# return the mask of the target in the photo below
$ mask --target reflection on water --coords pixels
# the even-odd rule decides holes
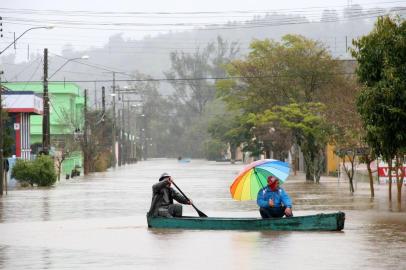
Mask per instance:
[[[148,229],[145,217],[151,198],[151,186],[162,172],[168,172],[173,175],[177,184],[195,202],[196,206],[210,216],[259,216],[255,202],[238,202],[230,199],[229,186],[236,175],[243,166],[193,160],[189,163],[179,163],[175,160],[156,160],[143,162],[108,172],[61,182],[53,189],[25,189],[10,191],[8,196],[0,197],[0,269],[9,269],[169,269],[264,269],[269,267],[283,269],[403,269],[406,262],[406,214],[387,202],[387,187],[376,185],[376,198],[370,200],[368,183],[358,183],[355,195],[348,194],[348,183],[340,182],[333,178],[324,178],[320,185],[305,183],[300,176],[290,178],[284,187],[294,199],[294,215],[301,215],[341,210],[347,213],[344,232],[270,232],[174,230]],[[184,215],[196,215],[192,207],[185,207]]]

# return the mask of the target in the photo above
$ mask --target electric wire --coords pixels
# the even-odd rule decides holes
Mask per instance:
[[[350,14],[344,18],[333,18],[323,22],[310,20],[306,16],[295,16],[283,15],[283,19],[281,20],[270,19],[266,20],[266,16],[261,19],[246,21],[240,21],[217,24],[210,23],[210,24],[205,23],[201,24],[191,23],[162,24],[132,23],[119,23],[121,22],[108,23],[92,22],[86,23],[86,21],[48,21],[49,23],[62,24],[58,27],[65,28],[83,29],[102,30],[116,30],[139,31],[166,31],[169,29],[134,29],[110,28],[84,27],[76,27],[75,25],[106,26],[164,26],[183,26],[181,27],[190,26],[199,26],[191,29],[196,30],[209,30],[232,29],[240,29],[272,26],[291,25],[289,24],[317,23],[336,22],[349,20],[373,18],[387,14],[391,12],[383,12],[380,10],[364,13],[358,13]],[[31,25],[39,25],[35,23],[41,23],[42,25],[47,22],[43,20],[37,20],[26,18],[10,18],[6,16],[3,21],[13,24],[23,24],[20,22],[31,22]],[[396,9],[396,12],[404,12],[406,9],[401,7]]]
[[[189,81],[212,80],[227,80],[250,79],[262,79],[269,78],[298,77],[297,75],[264,75],[260,76],[240,76],[218,77],[205,77],[183,78],[156,78],[134,79],[116,79],[115,82],[171,82],[175,81],[176,82]],[[61,83],[65,82],[72,83],[83,83],[90,82],[88,83],[94,82],[98,83],[103,82],[110,82],[114,79],[95,79],[93,80],[69,80],[59,81],[55,80],[54,83]],[[325,76],[348,75],[355,75],[355,72],[335,72],[337,73],[323,74]],[[9,83],[18,82],[26,82],[24,81],[8,81]],[[305,75],[301,75],[300,77],[307,77]],[[130,76],[135,77],[135,74]],[[40,81],[32,81],[35,82],[42,82]],[[310,73],[308,76],[312,76]]]
[[[38,64],[36,68],[30,77],[28,81],[26,81],[26,85],[25,83],[23,90],[25,90],[28,84],[28,83],[33,82],[32,79],[37,72],[38,72],[39,68],[43,62],[43,60],[44,59],[40,58],[41,59]]]
[[[150,12],[140,11],[129,11],[125,12],[103,11],[77,10],[73,10],[69,11],[65,10],[54,10],[56,9],[48,10],[24,9],[0,8],[0,10],[7,12],[13,11],[14,12],[23,12],[23,14],[32,14],[45,13],[46,15],[53,14],[70,14],[86,16],[96,15],[104,17],[108,15],[114,15],[118,16],[129,15],[131,16],[136,15],[197,15],[205,14],[203,15],[212,14],[224,14],[237,13],[241,14],[262,13],[267,13],[277,11],[282,11],[286,12],[293,11],[299,11],[317,9],[321,9],[344,8],[349,6],[347,5],[332,5],[328,6],[313,6],[309,7],[289,8],[266,10],[237,10],[215,11],[193,11],[171,12],[163,12],[154,11]],[[370,5],[385,4],[392,4],[403,3],[406,1],[377,1],[375,2],[370,2],[361,4],[364,6]]]
[[[41,63],[42,60],[42,57],[37,57],[37,58],[27,65],[18,73],[13,76],[11,80],[15,79],[23,73],[34,64],[35,64],[39,59]],[[37,68],[38,70],[38,67]],[[31,77],[32,79],[32,76]]]

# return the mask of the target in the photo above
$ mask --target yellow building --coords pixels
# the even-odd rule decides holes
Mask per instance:
[[[333,173],[338,171],[341,160],[334,152],[335,150],[335,146],[328,144],[326,148],[326,173],[329,174]]]

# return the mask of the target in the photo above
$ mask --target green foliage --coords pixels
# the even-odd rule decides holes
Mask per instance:
[[[248,126],[252,126],[243,119],[241,117],[236,111],[228,111],[218,115],[210,121],[208,131],[212,138],[217,140],[230,147],[231,155],[231,159],[235,161],[236,150],[241,144],[247,141],[250,137],[249,133],[250,127]]]
[[[406,152],[406,20],[394,19],[387,16],[378,19],[372,32],[354,42],[355,48],[352,52],[358,63],[357,74],[360,81],[364,85],[357,99],[357,107],[361,117],[366,133],[366,141],[375,155],[380,156],[388,162],[390,169],[392,166],[392,160],[396,158],[395,167],[396,173]],[[398,202],[401,203],[401,191],[403,183],[403,175],[396,174],[398,192],[397,194]],[[389,201],[392,196],[391,187],[391,172],[389,172]]]
[[[34,160],[31,168],[32,170],[33,181],[39,186],[49,186],[53,185],[56,181],[57,177],[55,170],[53,159],[49,156],[43,155],[41,155]]]
[[[385,160],[390,160],[401,151],[405,151],[406,145],[406,28],[406,21],[402,21],[388,17],[379,18],[372,32],[354,42],[356,49],[352,52],[358,63],[357,74],[360,81],[366,86],[362,88],[357,100],[357,107],[362,119],[366,132],[366,138],[367,142],[376,155],[381,155]]]
[[[30,183],[28,184],[32,185],[34,184],[34,180],[32,177],[31,165],[32,163],[31,161],[21,160],[17,160],[15,164],[12,169],[11,176],[20,182]]]
[[[3,157],[8,157],[11,155],[12,151],[12,147],[14,143],[14,140],[11,135],[12,129],[12,123],[9,122],[7,113],[5,111],[1,111],[0,113],[2,113],[3,123],[3,135],[2,133],[3,139]]]
[[[227,144],[219,140],[213,139],[212,139],[205,142],[206,152],[205,154],[207,159],[210,160],[220,160],[224,158],[224,154],[226,153],[227,149]]]
[[[332,82],[336,80],[339,69],[338,63],[332,58],[324,47],[318,42],[296,35],[287,35],[283,37],[281,42],[272,41],[267,39],[262,41],[258,40],[251,43],[251,52],[245,60],[237,60],[230,63],[227,67],[227,71],[230,76],[242,77],[234,82],[228,81],[217,83],[218,91],[218,96],[222,98],[232,108],[242,109],[247,112],[261,112],[276,105],[285,105],[289,103],[293,100],[297,102],[305,102],[320,101],[322,93],[332,87]]]
[[[208,130],[212,138],[215,138],[224,143],[228,143],[234,146],[237,146],[242,143],[245,139],[244,133],[244,129],[242,126],[243,122],[240,122],[240,118],[236,114],[234,115],[230,112],[222,115],[218,115],[217,117],[212,119],[212,120],[209,124]]]
[[[32,161],[28,160],[18,160],[13,168],[12,173],[12,177],[16,178],[20,182],[27,182],[31,185],[35,184],[39,186],[52,186],[56,182],[57,176],[55,170],[54,163],[51,157],[44,155],[40,155],[36,159]]]
[[[279,125],[290,130],[296,143],[301,147],[306,161],[307,172],[312,172],[311,176],[315,177],[317,183],[324,168],[324,149],[331,133],[331,127],[327,122],[325,116],[325,106],[321,103],[310,103],[294,103],[284,106],[276,106],[271,110],[266,111],[258,117],[258,123],[270,122],[277,126]]]
[[[230,76],[238,77],[238,79],[220,82],[217,83],[218,97],[225,101],[230,109],[240,110],[242,114],[251,125],[251,138],[246,141],[247,149],[251,148],[269,153],[271,151],[281,159],[285,158],[291,148],[295,143],[300,145],[305,157],[306,175],[307,179],[312,180],[314,174],[322,171],[324,156],[324,148],[331,133],[330,125],[327,125],[327,115],[322,107],[329,101],[338,99],[332,99],[333,95],[338,95],[342,88],[347,88],[346,79],[340,75],[342,68],[338,63],[319,42],[297,35],[285,35],[280,42],[269,40],[257,40],[251,43],[251,51],[246,59],[233,61],[226,67]]]

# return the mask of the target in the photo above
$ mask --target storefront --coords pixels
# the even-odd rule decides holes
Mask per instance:
[[[17,158],[26,159],[31,159],[30,127],[30,115],[41,115],[43,112],[43,100],[41,96],[31,91],[23,91],[15,92],[6,90],[2,92],[3,108],[8,114],[8,118],[7,125],[11,126],[12,135],[15,140],[15,146],[12,150],[12,155]]]
[[[388,163],[384,162],[383,160],[379,159],[377,171],[378,171],[379,184],[385,184],[389,183],[389,167]],[[391,175],[392,183],[396,183],[397,179],[397,174],[399,177],[403,177],[403,182],[406,186],[406,165],[405,163],[396,170],[395,165],[395,160],[393,160],[392,163],[392,168]]]

